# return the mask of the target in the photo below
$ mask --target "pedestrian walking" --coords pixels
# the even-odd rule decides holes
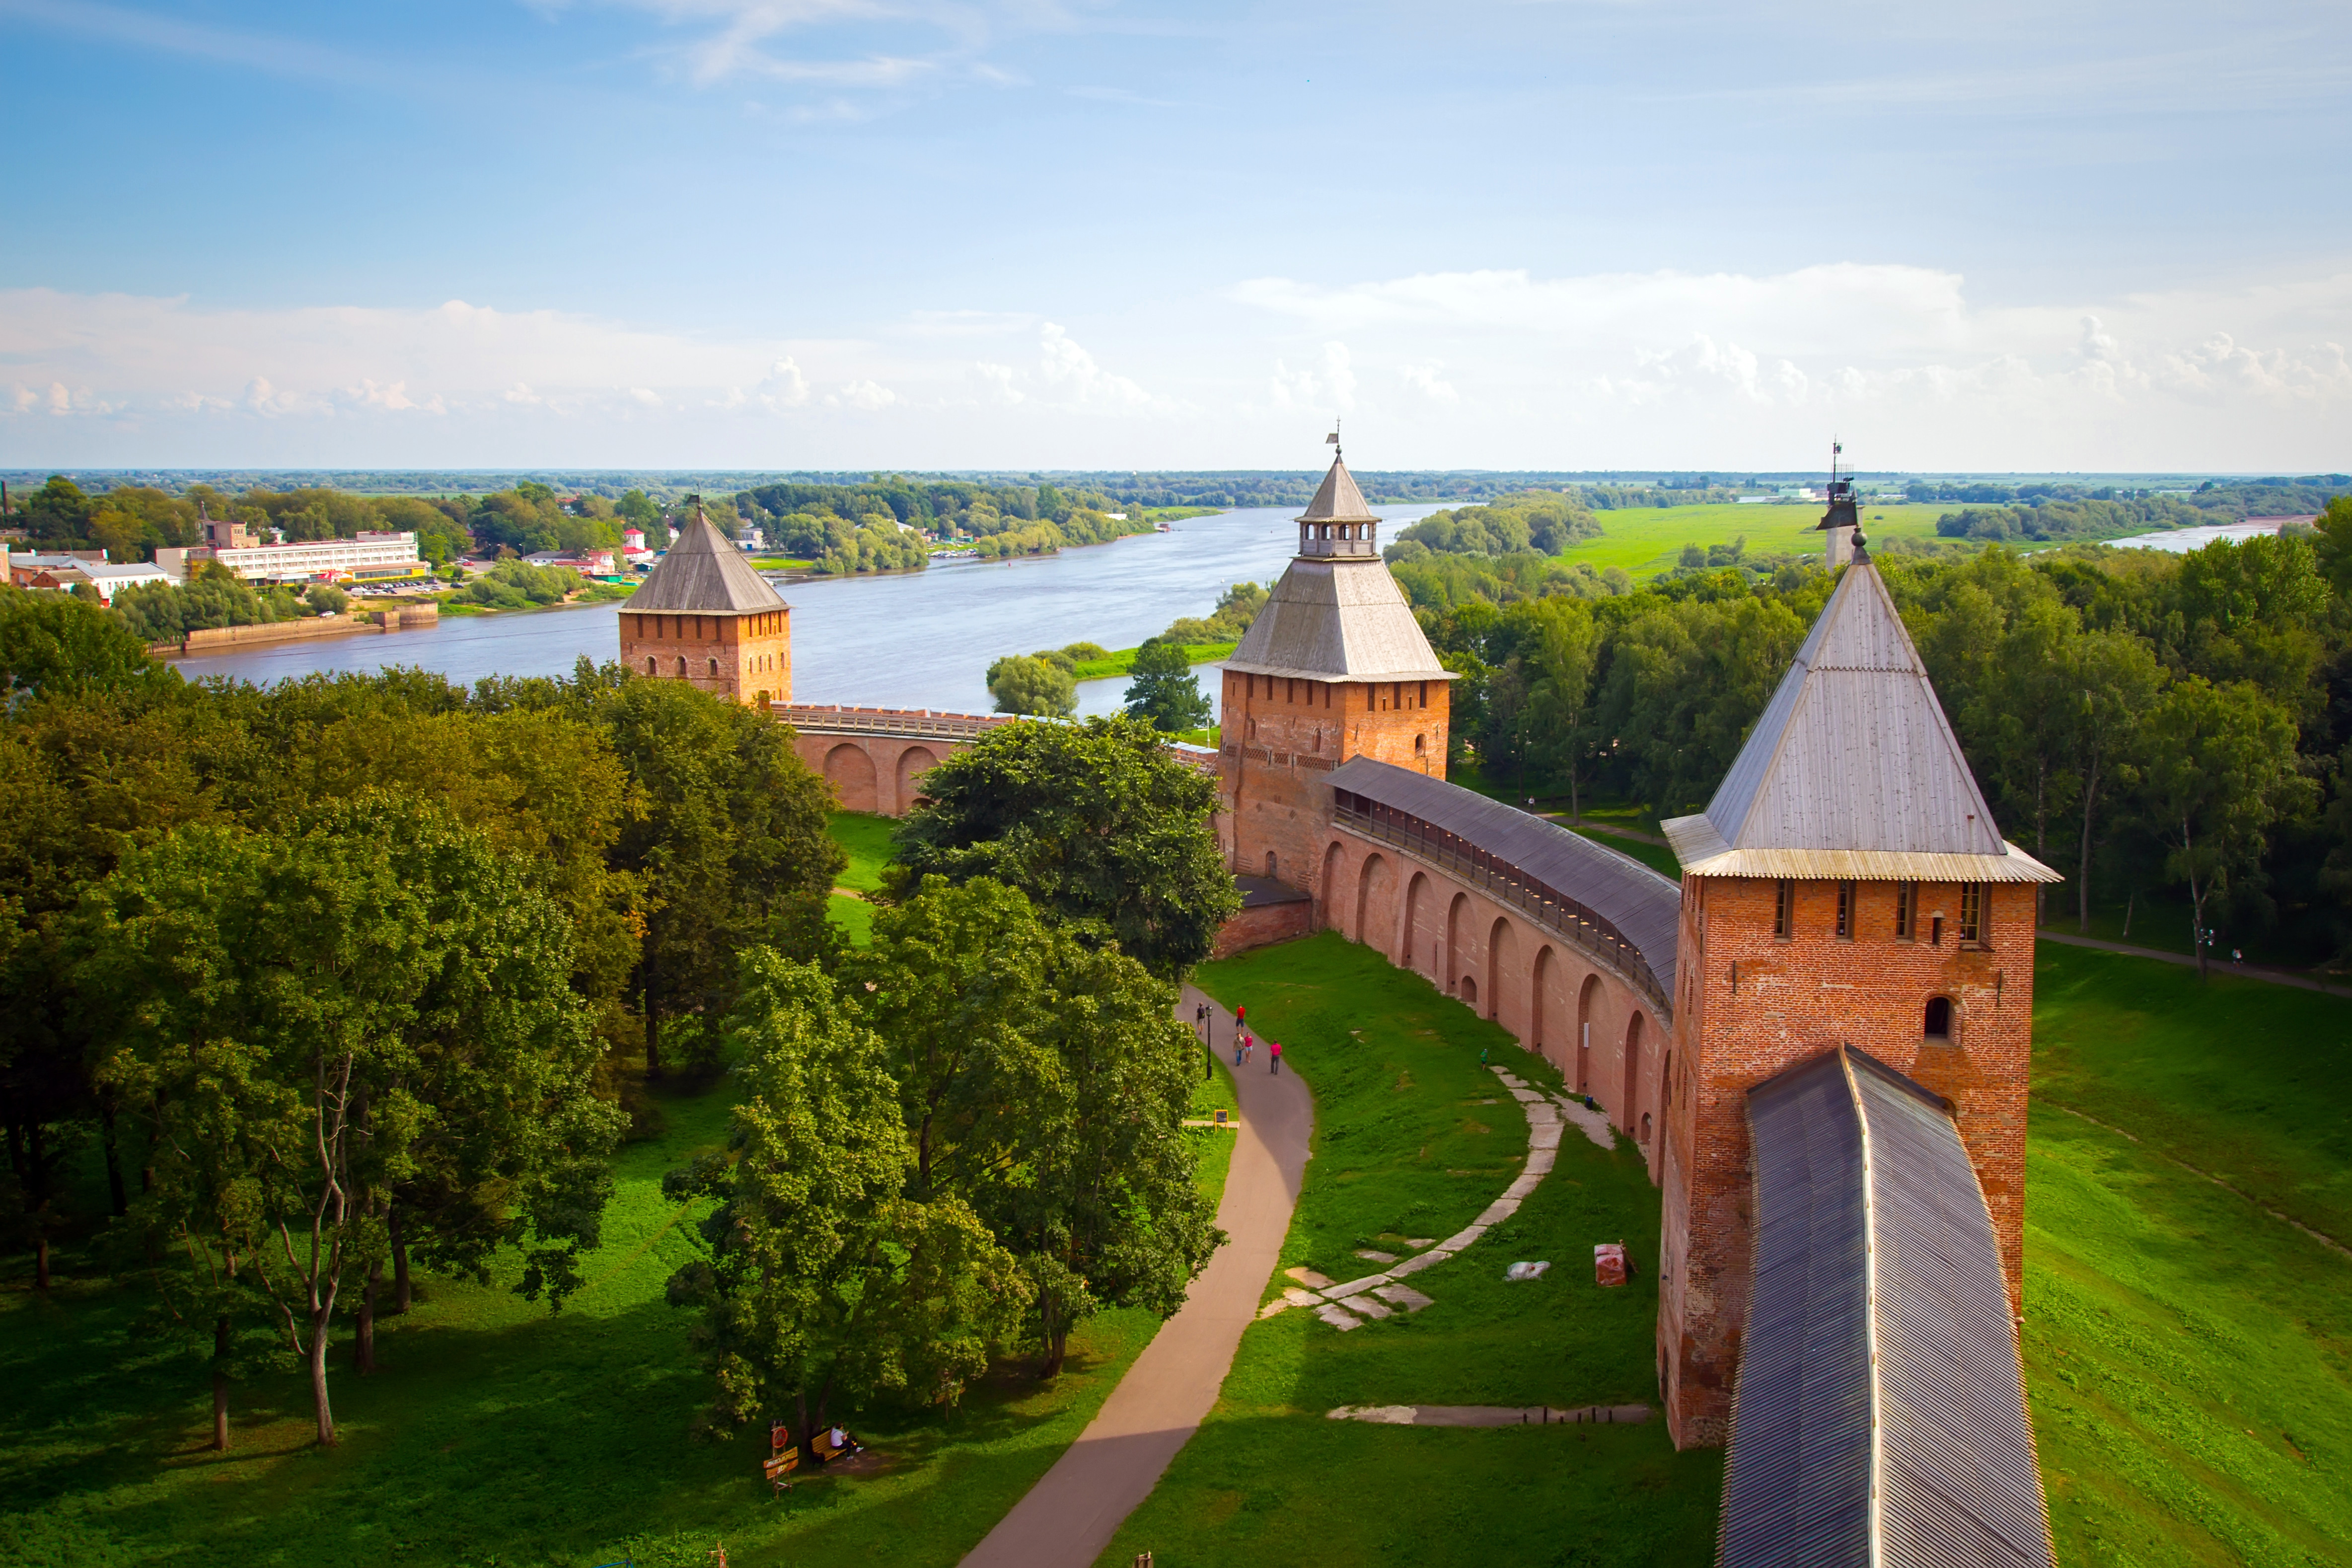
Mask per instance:
[[[1280,1065],[1282,1048],[1279,1042],[1270,1042],[1270,1074],[1278,1075]]]
[[[1234,1065],[1238,1068],[1244,1062],[1249,1041],[1246,1032],[1237,1029],[1234,1038]]]
[[[1235,1028],[1240,1029],[1245,1024],[1246,1009],[1245,1005],[1237,1005],[1234,1013]]]

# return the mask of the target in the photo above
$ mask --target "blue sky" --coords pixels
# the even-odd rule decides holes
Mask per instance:
[[[1819,460],[1832,431],[1870,468],[2303,470],[2352,468],[2352,212],[2346,196],[2352,25],[2342,4],[1777,5],[1607,3],[1250,6],[1199,3],[864,4],[864,0],[585,0],[341,6],[0,0],[12,112],[0,253],[0,464],[1307,467],[1335,414],[1364,466],[1799,468]]]

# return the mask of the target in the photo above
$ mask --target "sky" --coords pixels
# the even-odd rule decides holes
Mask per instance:
[[[1314,468],[1334,418],[1359,468],[1797,469],[1825,462],[1833,436],[1865,470],[2310,472],[2352,469],[2352,12],[2338,0],[2043,0],[1929,6],[1748,0],[1478,0],[1349,5],[1177,0],[404,0],[400,5],[0,0],[11,111],[0,205],[0,467],[503,467],[995,469]]]

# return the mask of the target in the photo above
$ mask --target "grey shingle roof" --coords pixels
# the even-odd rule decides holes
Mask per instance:
[[[697,514],[622,608],[633,612],[737,614],[780,610],[789,607],[744,555],[697,510]]]
[[[1450,680],[1384,563],[1376,555],[1360,558],[1295,558],[1224,667],[1247,673],[1318,679]]]
[[[1360,755],[1332,771],[1328,781],[1334,790],[1388,808],[1444,830],[1597,916],[1636,950],[1658,984],[1661,1007],[1670,1007],[1674,994],[1680,905],[1680,885],[1636,862],[1546,820],[1444,781]]]
[[[1315,496],[1298,520],[1302,521],[1377,521],[1343,461],[1336,458]]]
[[[1850,567],[1705,812],[1663,825],[1686,871],[1713,875],[2032,881],[2057,880],[2057,875],[2002,838],[1876,568],[1864,560]]]
[[[1843,1046],[1756,1086],[1747,1097],[1754,1157],[1755,1276],[1727,1459],[1720,1568],[1807,1565],[1898,1568],[1959,1563],[2043,1568],[2052,1562],[2046,1510],[2030,1430],[2011,1307],[1990,1217],[1968,1154],[1943,1101],[1868,1055]]]

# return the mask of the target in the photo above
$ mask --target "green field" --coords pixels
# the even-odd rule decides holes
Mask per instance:
[[[1139,647],[1112,651],[1105,658],[1077,661],[1073,673],[1075,679],[1082,681],[1115,678],[1129,674]],[[1224,659],[1234,652],[1237,643],[1186,645],[1187,661],[1195,666]]]
[[[1825,536],[1814,531],[1825,507],[1821,501],[1792,504],[1712,504],[1658,509],[1633,508],[1593,512],[1602,534],[1573,544],[1559,556],[1571,563],[1589,563],[1598,570],[1617,565],[1640,579],[1675,566],[1684,544],[1728,544],[1744,535],[1748,555],[1822,555]],[[1870,506],[1862,511],[1865,538],[1934,540],[1937,519],[1959,508],[1958,502]]]
[[[1608,1291],[1592,1282],[1593,1242],[1623,1239],[1654,1255],[1658,1199],[1630,1144],[1608,1153],[1572,1134],[1556,1168],[1517,1214],[1459,1258],[1412,1278],[1436,1304],[1343,1334],[1298,1310],[1251,1326],[1212,1415],[1097,1563],[1122,1568],[1147,1549],[1157,1565],[1430,1563],[1693,1563],[1711,1556],[1721,1464],[1718,1453],[1675,1454],[1662,1426],[1426,1429],[1330,1421],[1325,1412],[1340,1405],[1413,1403],[1632,1404],[1653,1398],[1654,1279]],[[1557,1085],[1559,1075],[1494,1026],[1363,948],[1328,933],[1202,967],[1196,981],[1223,1003],[1245,1002],[1261,1037],[1276,1038],[1317,1097],[1313,1156],[1280,1266],[1305,1265],[1344,1279],[1373,1266],[1353,1257],[1359,1247],[1395,1251],[1406,1236],[1444,1237],[1469,1221],[1514,1178],[1527,1145],[1525,1115],[1478,1061],[1480,1051],[1533,1080]],[[1555,1268],[1535,1282],[1505,1282],[1508,1262],[1541,1258]]]

